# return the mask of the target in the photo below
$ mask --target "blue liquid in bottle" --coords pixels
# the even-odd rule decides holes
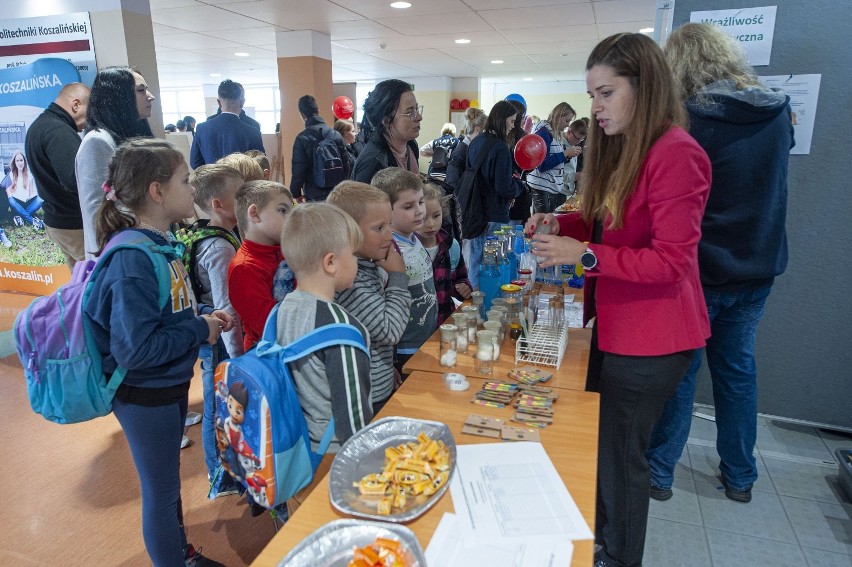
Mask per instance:
[[[486,312],[489,310],[494,299],[499,296],[500,290],[500,279],[501,275],[497,262],[497,256],[496,249],[488,247],[483,251],[483,259],[479,279],[479,288],[485,295],[483,304],[483,308]]]

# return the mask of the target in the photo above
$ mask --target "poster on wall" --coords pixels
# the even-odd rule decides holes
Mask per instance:
[[[744,50],[749,63],[753,66],[769,66],[774,33],[777,6],[766,6],[762,7],[692,12],[690,16],[690,22],[697,23],[709,23],[717,25],[726,33],[738,41]]]
[[[0,21],[0,186],[4,191],[0,193],[0,291],[12,291],[35,294],[47,294],[66,282],[70,275],[60,248],[47,238],[42,220],[43,212],[37,186],[31,175],[28,160],[24,150],[27,130],[35,119],[54,101],[64,85],[73,82],[93,83],[97,71],[89,13],[74,13],[63,15]]]
[[[764,86],[781,89],[790,97],[790,102],[794,132],[795,145],[791,150],[791,155],[801,155],[810,153],[821,80],[821,74],[792,75],[776,76],[758,76],[759,80]]]

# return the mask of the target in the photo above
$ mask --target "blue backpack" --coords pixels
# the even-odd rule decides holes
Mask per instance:
[[[32,409],[50,421],[62,424],[83,422],[110,413],[115,392],[125,377],[127,370],[119,366],[111,377],[104,376],[102,369],[102,357],[93,338],[89,322],[83,314],[96,278],[109,259],[117,250],[136,249],[144,251],[152,262],[159,284],[159,303],[164,307],[170,296],[171,280],[166,254],[176,257],[176,251],[170,246],[159,246],[143,233],[133,230],[124,230],[115,235],[108,243],[98,260],[76,262],[70,282],[48,296],[36,298],[27,309],[17,316],[14,326],[17,353],[23,366],[27,384],[27,393]]]
[[[316,452],[312,451],[307,425],[297,394],[288,364],[330,346],[346,345],[359,349],[369,355],[363,336],[354,326],[347,324],[332,324],[320,327],[284,347],[276,343],[279,303],[268,316],[261,339],[256,347],[243,355],[220,363],[215,371],[215,428],[222,466],[234,479],[245,487],[254,502],[270,510],[284,503],[312,481],[314,474],[334,435],[334,419],[330,420]]]

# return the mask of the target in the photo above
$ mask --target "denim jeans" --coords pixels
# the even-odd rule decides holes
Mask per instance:
[[[508,224],[508,222],[488,222],[485,232],[478,237],[471,239],[464,239],[462,243],[462,252],[468,272],[468,279],[471,284],[471,288],[475,290],[478,289],[478,277],[482,261],[482,257],[486,236],[490,235],[504,224]]]
[[[44,202],[40,197],[36,196],[25,202],[21,201],[16,198],[9,198],[9,204],[10,208],[27,222],[32,223],[33,219],[33,214],[40,209]]]
[[[734,490],[749,490],[757,477],[756,463],[753,454],[756,438],[757,394],[757,379],[754,355],[754,346],[757,329],[764,312],[765,303],[771,287],[730,292],[704,291],[711,325],[711,334],[705,349],[713,387],[717,433],[716,447],[720,458],[720,470],[726,482]],[[696,383],[696,375],[702,364],[701,350],[694,357],[691,367],[666,405],[664,412],[654,429],[647,455],[651,470],[651,484],[661,488],[670,488],[673,482],[674,470],[689,436]]]
[[[202,375],[203,399],[202,430],[202,444],[204,452],[204,458],[208,473],[208,478],[212,478],[220,462],[214,423],[215,392],[214,385],[214,375],[216,367],[220,362],[229,358],[221,336],[215,346],[205,343],[200,347],[199,357],[201,361]]]

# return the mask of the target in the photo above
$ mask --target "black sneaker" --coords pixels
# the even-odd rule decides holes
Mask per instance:
[[[744,490],[737,490],[729,487],[724,477],[720,474],[719,478],[724,488],[725,496],[730,499],[737,502],[746,503],[750,502],[752,498],[751,491],[752,493],[752,488],[750,487]]]
[[[226,567],[224,564],[205,557],[201,553],[201,548],[196,549],[189,543],[185,551],[185,565],[188,567]]]
[[[661,488],[651,484],[650,487],[650,497],[658,501],[664,501],[668,500],[673,497],[673,492],[670,488],[668,489]]]

